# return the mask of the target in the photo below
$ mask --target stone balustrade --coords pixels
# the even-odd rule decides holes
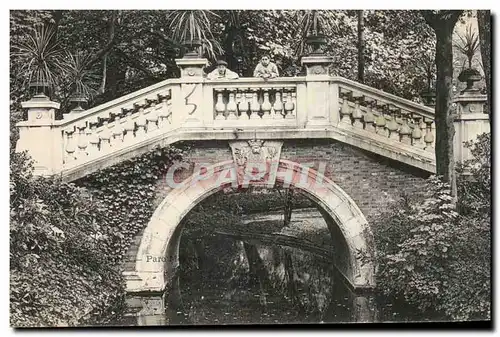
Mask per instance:
[[[215,125],[228,126],[237,126],[241,127],[250,126],[277,125],[285,126],[288,125],[296,125],[297,115],[297,82],[301,82],[305,87],[305,78],[295,78],[291,81],[286,78],[275,79],[263,83],[263,80],[253,78],[243,79],[243,78],[228,84],[206,83],[207,86],[212,86],[213,98],[213,119]]]
[[[339,89],[340,119],[339,126],[367,131],[381,137],[385,138],[431,152],[434,152],[435,134],[434,113],[432,109],[400,98],[348,80],[342,79],[338,85]]]
[[[283,77],[266,80],[259,78],[241,78],[234,80],[208,80],[202,76],[201,68],[206,60],[179,61],[183,76],[178,79],[170,79],[85,111],[74,111],[64,116],[64,120],[54,120],[54,111],[59,108],[58,104],[39,97],[24,103],[24,107],[28,109],[28,120],[18,123],[20,138],[17,145],[17,151],[27,150],[36,161],[35,174],[49,175],[61,173],[76,177],[72,172],[85,165],[85,173],[125,159],[128,152],[138,153],[138,149],[149,148],[156,144],[168,144],[179,140],[212,139],[238,139],[258,136],[265,139],[302,138],[333,138],[397,160],[403,157],[402,162],[433,171],[435,130],[432,109],[344,78],[330,76],[324,72],[310,71],[303,77]],[[311,58],[306,65],[317,67]]]

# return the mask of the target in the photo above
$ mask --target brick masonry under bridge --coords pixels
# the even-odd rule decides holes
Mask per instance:
[[[304,140],[285,140],[281,150],[281,159],[285,159],[299,163],[314,163],[314,168],[318,167],[319,163],[325,163],[325,175],[346,192],[353,200],[363,213],[369,223],[381,211],[386,210],[390,202],[398,199],[403,193],[412,194],[421,193],[425,178],[429,176],[427,172],[346,144],[333,140],[308,139]],[[227,141],[217,141],[208,140],[202,141],[189,142],[190,148],[185,159],[194,167],[195,163],[213,164],[233,159],[230,147]],[[137,253],[142,235],[142,231],[136,237],[127,254],[126,271],[134,271],[134,259]],[[165,177],[161,177],[158,181],[156,190],[155,205],[156,208],[172,189],[168,185]]]

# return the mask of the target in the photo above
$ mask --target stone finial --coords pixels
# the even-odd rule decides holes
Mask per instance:
[[[43,94],[38,94],[28,101],[20,103],[23,109],[28,109],[28,121],[33,122],[42,122],[55,121],[55,113],[60,107],[60,103],[55,102],[51,101],[48,97]]]
[[[183,58],[175,60],[177,65],[181,71],[181,78],[200,79],[204,77],[203,68],[209,64],[208,60],[204,58]]]

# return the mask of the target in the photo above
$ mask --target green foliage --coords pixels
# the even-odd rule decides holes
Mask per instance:
[[[25,79],[24,85],[35,85],[39,88],[50,87],[57,85],[57,79],[62,70],[61,63],[61,49],[56,39],[54,27],[50,26],[46,26],[42,24],[37,24],[31,34],[27,35],[25,40],[13,46],[16,51],[13,56],[19,58],[21,64],[18,75]]]
[[[215,58],[217,54],[221,53],[222,49],[218,41],[214,39],[211,27],[211,17],[216,16],[213,11],[205,10],[176,10],[169,13],[167,17],[167,22],[170,22],[169,27],[173,40],[180,44],[191,43],[196,40],[201,44],[202,52],[206,52],[210,58]]]
[[[458,180],[459,192],[457,206],[452,202],[449,187],[437,178],[430,178],[424,187],[425,195],[406,197],[385,213],[373,225],[378,258],[377,284],[383,294],[395,303],[403,298],[405,303],[398,308],[406,307],[427,319],[452,319],[457,320],[490,319],[490,265],[491,261],[490,210],[490,135],[482,135],[476,144],[471,145],[475,159],[464,163]]]
[[[145,155],[93,174],[81,181],[69,184],[56,179],[33,177],[32,172],[33,165],[25,153],[12,153],[10,189],[11,210],[10,215],[11,307],[11,326],[44,326],[90,324],[101,318],[105,314],[112,314],[122,306],[124,293],[120,268],[123,257],[137,232],[143,228],[152,214],[155,184],[160,176],[174,160],[180,160],[183,152],[180,148],[155,149]]]
[[[295,76],[300,68],[300,53],[294,53],[294,47],[302,40],[296,37],[313,27],[316,22],[327,36],[326,52],[333,56],[332,73],[355,80],[357,65],[357,20],[356,11],[333,10],[317,11],[316,20],[310,11],[308,15],[296,10],[243,10],[191,11],[127,11],[119,11],[116,22],[114,43],[111,49],[87,70],[100,75],[102,90],[89,104],[89,108],[168,78],[179,76],[175,58],[179,57],[181,40],[194,38],[202,40],[206,51],[205,55],[213,62],[219,56],[226,58],[232,70],[240,69],[244,76],[251,76],[255,66],[264,53],[269,53],[285,76]],[[434,36],[417,11],[391,11],[374,10],[365,12],[365,42],[366,84],[406,98],[416,99],[426,84],[427,75],[419,66],[421,57],[434,47]],[[11,38],[13,46],[23,42],[33,29],[32,23],[42,23],[55,26],[57,42],[64,51],[74,55],[83,50],[93,58],[109,42],[110,28],[114,11],[66,10],[62,11],[11,11]],[[11,48],[11,98],[15,103],[22,98],[26,99],[26,88],[19,73],[24,64]],[[54,94],[54,99],[62,103],[62,110],[66,109],[72,82],[65,78]]]
[[[90,314],[98,315],[103,311],[114,306],[120,300],[122,292],[121,277],[116,265],[110,263],[112,256],[100,248],[105,243],[100,234],[99,221],[107,216],[100,201],[91,199],[84,191],[72,184],[64,183],[58,180],[32,176],[32,163],[25,153],[12,154],[10,185],[10,296],[11,326],[48,326],[77,324],[77,320]]]
[[[467,57],[468,61],[468,67],[472,69],[472,60],[474,56],[479,49],[479,37],[476,33],[472,31],[471,25],[469,24],[466,29],[465,35],[458,35],[460,42],[454,45],[459,51]]]
[[[92,195],[92,197],[101,201],[104,207],[102,211],[107,215],[102,221],[106,224],[100,234],[105,244],[102,249],[111,256],[111,262],[116,263],[122,260],[123,255],[130,246],[135,235],[144,228],[154,212],[154,203],[156,184],[161,177],[173,162],[182,159],[183,150],[175,147],[168,147],[155,149],[143,155],[109,168],[94,173],[76,182],[78,185],[86,187]]]

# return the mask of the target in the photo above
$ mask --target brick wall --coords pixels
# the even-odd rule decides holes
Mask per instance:
[[[280,158],[300,163],[315,163],[313,167],[317,169],[321,161],[326,163],[325,175],[336,183],[354,200],[369,222],[379,212],[385,209],[390,201],[399,198],[403,192],[414,194],[422,191],[423,179],[427,177],[428,173],[365,151],[353,147],[333,140],[289,140],[284,142]],[[216,163],[232,159],[232,154],[227,142],[219,141],[201,141],[193,143],[186,159],[194,165],[194,163]],[[156,192],[156,207],[163,200],[170,190],[164,177],[158,181]],[[139,232],[134,243],[127,254],[130,261],[134,261],[142,234]],[[180,173],[180,178],[189,176],[193,170]],[[135,264],[131,262],[126,265],[126,270],[133,270]]]
[[[355,202],[369,220],[378,212],[386,207],[389,201],[399,198],[403,192],[412,194],[421,191],[423,180],[429,174],[422,171],[397,162],[333,140],[289,140],[284,142],[280,158],[300,163],[313,163],[316,170],[323,161],[326,165],[325,175],[342,188]],[[214,163],[233,159],[228,143],[223,141],[202,141],[193,143],[187,158],[192,163]],[[157,184],[157,204],[159,204],[170,190],[163,177]],[[190,172],[184,172],[182,176],[188,176]]]

